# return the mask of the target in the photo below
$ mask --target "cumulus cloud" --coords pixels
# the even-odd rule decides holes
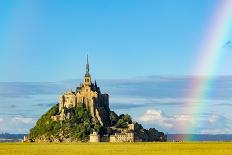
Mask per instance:
[[[181,128],[180,127],[187,123],[189,123],[191,121],[191,117],[192,116],[183,114],[179,115],[169,116],[167,115],[162,111],[158,109],[149,109],[142,115],[137,119],[140,121],[148,125],[153,125],[157,126],[157,127],[167,131],[175,130],[173,131],[181,130]],[[177,123],[180,126],[178,127],[177,128]]]
[[[212,135],[219,134],[232,134],[232,132],[231,128],[217,128],[213,129],[202,129],[200,133],[203,134],[214,134]]]
[[[22,134],[28,133],[28,129],[32,128],[35,123],[35,118],[24,117],[20,116],[17,116],[13,117],[6,117],[0,118],[0,132],[18,133],[24,133]]]
[[[16,116],[17,117],[12,118],[12,122],[24,124],[29,124],[34,122],[34,119],[32,118],[28,118]]]
[[[192,119],[196,117],[195,115],[185,114],[171,115],[173,116],[167,115],[162,111],[158,109],[148,109],[145,113],[138,118],[138,120],[142,122],[144,124],[150,127],[155,127],[164,131],[171,133],[184,133],[186,132],[186,128],[188,125],[194,127],[196,132],[198,133],[211,134],[215,134],[232,133],[232,128],[230,125],[232,122],[228,119],[220,115],[211,113],[199,114],[196,119]]]
[[[139,118],[139,121],[144,122],[151,123],[156,122],[158,126],[159,125],[162,125],[162,127],[170,129],[171,128],[173,128],[173,124],[170,119],[171,118],[166,117],[161,110],[151,109],[153,110],[147,110],[146,113]]]

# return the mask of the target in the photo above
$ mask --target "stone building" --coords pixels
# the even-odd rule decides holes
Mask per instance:
[[[128,128],[124,129],[117,129],[117,131],[116,131],[111,135],[105,135],[101,136],[96,132],[92,132],[94,133],[90,134],[90,142],[135,142],[136,140],[135,136],[134,135],[134,124],[132,123],[133,124],[128,124]]]
[[[75,91],[69,90],[67,91],[63,94],[59,96],[59,110],[58,115],[54,116],[52,116],[52,119],[56,121],[64,121],[62,120],[70,119],[72,114],[69,109],[71,109],[80,106],[85,108],[89,110],[94,121],[99,122],[102,126],[110,128],[112,128],[116,131],[111,135],[102,135],[100,136],[97,132],[93,132],[90,136],[89,142],[134,142],[135,138],[134,137],[134,124],[128,124],[128,127],[125,129],[115,129],[115,127],[110,127],[110,122],[111,122],[109,117],[110,115],[109,102],[109,95],[107,94],[102,94],[99,87],[97,85],[96,80],[93,84],[92,81],[91,76],[89,70],[89,66],[88,57],[87,55],[86,71],[83,82],[77,87]]]
[[[127,130],[135,131],[134,130],[134,124],[132,123],[133,124],[128,124],[128,129]]]
[[[90,111],[92,117],[102,125],[106,127],[109,126],[109,111],[110,113],[109,104],[109,95],[107,94],[102,94],[99,87],[97,85],[96,80],[93,84],[91,78],[91,76],[89,70],[89,66],[88,57],[87,55],[86,73],[85,74],[83,83],[80,84],[80,86],[76,87],[76,91],[74,92],[70,90],[63,94],[59,97],[59,115],[51,117],[55,120],[60,121],[67,119],[69,119],[70,116],[65,113],[66,110],[77,106],[82,106],[86,108]]]
[[[110,142],[134,142],[135,137],[134,139],[134,133],[132,132],[127,132],[125,133],[115,133],[114,135],[110,135]]]
[[[100,142],[100,135],[96,132],[92,132],[94,133],[90,134],[90,142]]]

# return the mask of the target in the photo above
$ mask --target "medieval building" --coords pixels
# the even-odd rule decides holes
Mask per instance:
[[[24,138],[24,141],[37,142],[45,141],[46,142],[69,142],[73,141],[106,142],[126,142],[149,141],[166,141],[167,138],[165,136],[162,132],[158,132],[155,128],[151,128],[151,134],[149,130],[144,129],[141,125],[137,123],[133,123],[131,118],[127,113],[126,115],[122,114],[118,116],[115,112],[110,110],[109,105],[109,94],[102,94],[99,87],[97,85],[96,81],[93,83],[91,78],[89,66],[88,56],[87,55],[86,71],[83,82],[82,81],[78,87],[76,87],[75,91],[69,90],[63,94],[59,96],[59,100],[58,104],[54,105],[49,111],[38,120],[34,128],[30,129],[30,134]],[[156,139],[158,135],[160,138]]]
[[[99,122],[102,126],[110,128],[116,131],[111,135],[100,135],[96,132],[94,131],[91,135],[90,133],[90,137],[89,141],[92,142],[134,142],[134,124],[128,124],[128,128],[124,129],[117,129],[117,131],[115,127],[110,127],[110,120],[109,95],[107,94],[102,94],[99,87],[97,85],[96,80],[93,84],[92,81],[91,76],[89,71],[89,67],[88,56],[87,57],[86,71],[83,82],[81,83],[79,87],[76,87],[76,91],[75,92],[70,90],[63,94],[59,96],[59,110],[58,115],[52,116],[52,119],[56,121],[61,121],[72,118],[71,117],[71,115],[68,111],[73,108],[80,106],[85,108],[89,110],[92,117],[95,122]]]
[[[90,142],[134,142],[139,140],[135,138],[134,133],[134,124],[128,124],[128,127],[125,129],[119,129],[111,135],[105,135],[101,136],[96,132],[92,132],[94,133],[90,134]],[[114,128],[113,126],[112,129]]]
[[[88,57],[87,55],[86,73],[85,74],[83,83],[81,83],[79,87],[76,87],[76,91],[75,92],[71,91],[70,90],[63,94],[59,97],[59,115],[53,117],[54,120],[60,120],[60,121],[71,118],[70,117],[70,116],[65,114],[65,110],[78,106],[82,106],[90,111],[91,115],[95,121],[97,121],[102,125],[106,127],[109,126],[109,110],[110,112],[109,105],[109,98],[108,94],[102,94],[99,87],[97,85],[96,80],[93,84],[91,78],[91,76],[89,70],[89,66]]]

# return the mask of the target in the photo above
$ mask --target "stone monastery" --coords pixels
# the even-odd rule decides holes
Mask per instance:
[[[53,116],[52,117],[53,120],[58,121],[62,121],[68,119],[72,116],[65,114],[65,110],[73,108],[77,106],[82,106],[89,110],[94,120],[100,122],[101,125],[105,127],[110,127],[110,120],[109,115],[110,111],[109,104],[109,95],[107,94],[102,94],[99,87],[97,85],[96,81],[92,84],[91,76],[89,72],[89,68],[88,55],[87,57],[86,72],[85,74],[83,83],[81,83],[79,87],[76,87],[76,91],[75,92],[71,91],[68,91],[59,97],[59,115]],[[103,136],[101,137],[97,132],[93,132],[90,136],[90,142],[102,142],[100,141],[109,142],[134,142],[134,124],[128,124],[128,129],[126,130],[121,130],[115,133],[113,134],[115,135]]]
[[[100,122],[100,124],[106,127],[109,126],[109,117],[108,119],[110,109],[109,108],[109,98],[108,94],[102,94],[99,87],[97,85],[96,80],[94,84],[92,83],[91,78],[89,71],[89,67],[88,56],[87,57],[86,71],[83,83],[81,83],[79,87],[76,88],[76,92],[70,91],[68,91],[59,97],[59,111],[60,115],[53,117],[53,119],[58,120],[63,120],[68,119],[71,117],[69,115],[65,115],[65,109],[69,109],[75,107],[79,104],[79,106],[82,106],[88,109],[95,120]]]

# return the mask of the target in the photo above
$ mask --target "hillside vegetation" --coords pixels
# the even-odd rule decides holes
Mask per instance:
[[[82,107],[77,107],[69,109],[66,109],[66,113],[70,115],[70,119],[67,119],[63,121],[55,121],[51,118],[59,113],[59,105],[55,105],[43,115],[41,117],[36,123],[35,127],[31,129],[28,138],[30,141],[45,142],[86,142],[89,140],[89,136],[93,131],[97,131],[101,135],[109,135],[113,134],[117,130],[126,129],[132,122],[131,116],[127,114],[122,114],[118,116],[114,111],[110,111],[109,115],[110,121],[110,127],[103,127],[99,122],[95,122],[88,110]],[[149,130],[143,128],[141,124],[134,122],[135,126],[134,133],[136,137],[145,141],[166,141],[166,138],[163,132],[160,132],[154,128],[150,128]]]
[[[58,110],[58,105],[54,105],[48,112],[41,116],[41,117],[37,122],[35,126],[35,127],[30,130],[29,138],[34,139],[39,139],[43,140],[45,139],[48,141],[57,141],[66,140],[71,141],[75,140],[80,141],[87,141],[89,135],[93,128],[97,128],[99,124],[93,124],[90,113],[85,109],[81,107],[77,107],[73,109],[70,110],[73,114],[71,118],[67,120],[61,122],[57,121],[53,121],[51,117],[57,114],[59,109]]]

